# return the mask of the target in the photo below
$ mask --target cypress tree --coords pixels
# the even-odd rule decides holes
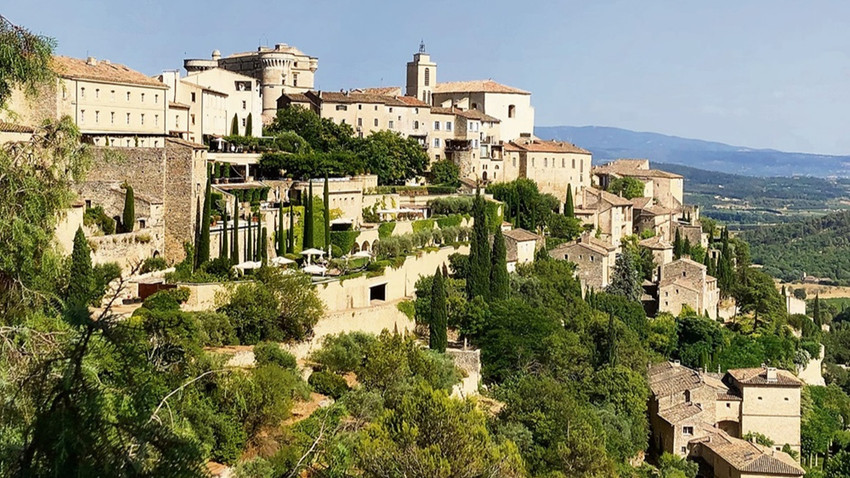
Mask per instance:
[[[253,247],[254,243],[253,242],[252,232],[253,228],[253,213],[251,213],[248,218],[247,233],[246,241],[245,261],[254,261]]]
[[[69,309],[79,309],[87,307],[92,298],[94,285],[93,271],[89,245],[84,233],[80,226],[75,234],[71,258],[70,278],[67,293],[66,304]]]
[[[287,252],[294,255],[295,249],[294,222],[294,211],[292,203],[290,201],[289,218],[289,228],[287,231],[288,241],[287,248]]]
[[[327,250],[328,258],[330,258],[332,251],[330,239],[330,210],[329,187],[329,182],[327,173],[325,173],[325,179],[323,193],[323,201],[324,209],[323,213],[324,223],[324,245]]]
[[[279,205],[278,218],[278,231],[276,235],[277,243],[277,256],[283,256],[286,251],[286,242],[283,237],[284,225],[284,219],[283,221],[284,214],[283,205],[283,201],[281,200]]]
[[[262,227],[262,218],[258,213],[258,218],[257,229],[256,233],[257,241],[255,249],[255,261],[261,261],[264,254],[263,245],[265,241],[264,235],[266,231],[266,228]]]
[[[685,237],[683,241],[682,248],[682,254],[685,255],[689,255],[691,251],[691,246],[690,241],[688,237]]]
[[[314,248],[314,226],[313,209],[312,205],[313,201],[312,180],[309,180],[308,189],[308,194],[304,206],[305,210],[304,219],[303,249]]]
[[[247,117],[245,131],[245,136],[248,137],[252,136],[252,113],[250,113]]]
[[[223,223],[221,229],[221,247],[219,256],[225,259],[229,259],[229,250],[228,237],[229,231],[227,225],[228,224],[226,210],[225,206],[225,211],[222,216],[223,216]]]
[[[616,366],[616,361],[617,343],[615,323],[613,314],[609,313],[608,332],[608,362],[611,367]]]
[[[506,265],[506,249],[504,237],[500,228],[498,228],[494,236],[491,258],[490,283],[491,299],[497,300],[507,298],[509,293],[509,280]]]
[[[822,322],[820,309],[819,298],[819,292],[815,297],[813,305],[812,319],[817,326],[820,327],[822,326]]]
[[[486,220],[484,200],[478,188],[473,203],[473,228],[470,247],[469,266],[469,275],[467,281],[467,292],[470,300],[477,296],[487,297],[489,289],[490,255],[489,239]]]
[[[440,352],[445,352],[447,345],[447,301],[443,278],[439,267],[438,266],[432,282],[431,294],[429,332],[429,345],[431,349]]]
[[[261,231],[261,235],[260,236],[262,240],[261,241],[260,249],[261,251],[260,255],[260,259],[263,265],[267,265],[268,261],[267,242],[267,230],[264,226]]]
[[[209,261],[210,257],[210,233],[211,211],[211,182],[208,176],[206,186],[203,207],[203,211],[201,219],[201,230],[197,248],[197,264],[198,266]]]
[[[677,228],[675,232],[674,243],[673,242],[674,250],[673,248],[674,259],[679,259],[683,252],[683,244],[680,232],[681,231]]]
[[[572,192],[571,184],[568,184],[566,200],[564,207],[564,215],[571,218],[575,217],[574,208],[574,202]]]
[[[238,119],[237,114],[234,114],[231,124],[231,132],[230,132],[232,136],[238,136],[239,134],[238,123]]]
[[[240,263],[240,257],[239,234],[239,204],[237,199],[235,206],[233,221],[233,226],[232,257],[232,262],[236,264]]]
[[[122,217],[122,231],[126,233],[129,232],[133,232],[135,223],[134,194],[133,186],[126,185],[125,200]]]

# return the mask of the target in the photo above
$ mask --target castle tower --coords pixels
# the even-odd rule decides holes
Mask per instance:
[[[425,50],[424,40],[420,45],[419,50],[414,56],[414,60],[407,63],[407,78],[405,95],[415,97],[424,102],[431,104],[432,100],[431,96],[433,87],[437,81],[437,64],[430,61],[430,56]]]

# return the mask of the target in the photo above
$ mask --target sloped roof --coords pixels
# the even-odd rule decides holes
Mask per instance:
[[[632,206],[632,202],[631,201],[603,190],[592,187],[582,189],[587,193],[597,197],[601,201],[609,203],[610,205],[619,207]]]
[[[54,56],[51,63],[51,68],[61,77],[117,83],[130,84],[167,89],[167,85],[138,71],[131,69],[124,65],[101,60],[90,64],[84,59],[80,59],[63,56]]]
[[[650,205],[652,201],[653,197],[639,197],[631,199],[632,204],[635,209],[644,209]]]
[[[0,121],[0,132],[19,133],[33,133],[34,129],[30,127],[16,124],[2,121]]]
[[[665,250],[674,248],[673,244],[665,240],[660,236],[655,236],[645,239],[639,242],[639,246],[645,247],[649,249],[661,249]]]
[[[747,385],[786,386],[802,387],[803,383],[789,371],[776,369],[777,381],[767,381],[766,368],[745,368],[743,369],[731,369],[726,372],[740,383]]]
[[[592,153],[571,143],[556,141],[550,141],[537,138],[519,138],[509,142],[509,145],[513,146],[515,151],[539,152],[562,153],[591,154]]]
[[[685,420],[692,418],[702,412],[701,408],[692,403],[689,402],[685,403],[681,403],[667,409],[658,412],[658,416],[672,425],[675,425]]]
[[[424,107],[430,107],[429,104],[422,101],[417,98],[410,96],[405,96],[395,95],[396,99],[405,103],[411,106]]]
[[[749,473],[786,476],[802,476],[805,472],[794,459],[784,452],[771,450],[751,442],[733,437],[719,429],[707,426],[702,428],[706,435],[690,441],[710,450],[716,455],[740,472]]]
[[[387,87],[379,87],[359,88],[355,90],[363,93],[370,94],[386,96],[401,96],[401,87],[395,86],[389,86]]]
[[[389,106],[398,106],[402,107],[413,106],[420,106],[418,105],[413,105],[394,96],[379,95],[355,92],[338,92],[320,91],[315,93],[322,102],[346,104],[366,103],[375,104],[383,104]]]
[[[706,385],[698,372],[687,367],[669,362],[663,362],[651,366],[648,372],[648,380],[651,391],[657,397],[668,396],[672,394],[680,393],[686,390],[692,390]]]
[[[439,83],[433,87],[433,93],[459,93],[474,92],[519,94],[530,95],[530,92],[498,83],[491,80],[475,80],[471,81],[463,81]]]
[[[541,237],[522,228],[516,228],[502,233],[507,238],[509,238],[517,242],[537,241]]]
[[[477,120],[481,121],[498,123],[501,120],[474,109],[470,110],[466,110],[455,107],[446,108],[438,107],[431,107],[431,114],[441,114],[454,115],[469,119]]]

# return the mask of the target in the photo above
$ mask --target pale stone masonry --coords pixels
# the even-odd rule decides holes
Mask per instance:
[[[768,367],[730,370],[724,375],[704,373],[685,367],[676,362],[663,362],[649,367],[648,378],[652,394],[649,405],[651,436],[650,444],[658,453],[665,452],[691,458],[698,458],[711,467],[714,477],[801,477],[805,472],[794,459],[780,450],[786,445],[799,452],[800,434],[800,391],[802,383],[789,372]],[[767,436],[776,443],[772,449],[741,440],[749,432],[756,432]]]
[[[549,256],[555,259],[569,261],[576,264],[576,275],[580,282],[583,291],[590,289],[600,291],[609,285],[612,272],[616,258],[618,248],[605,241],[595,238],[588,234],[584,234],[577,240],[563,244],[549,251]]]
[[[683,176],[665,171],[650,169],[648,160],[642,159],[635,160],[621,159],[609,163],[599,167],[594,168],[593,174],[597,177],[598,183],[602,188],[607,188],[611,181],[617,178],[630,177],[640,180],[644,185],[644,196],[653,198],[656,204],[667,209],[679,210],[684,203],[683,198]]]
[[[594,229],[598,229],[603,239],[618,247],[623,237],[633,234],[633,205],[630,201],[603,190],[592,187],[588,187],[581,190],[576,199],[575,215],[585,224],[592,225]]]
[[[543,247],[543,237],[521,228],[503,231],[506,248],[506,259],[508,272],[514,272],[518,264],[525,264],[533,262],[537,250]]]
[[[505,144],[505,159],[504,164],[505,182],[518,178],[526,178],[534,180],[541,192],[551,194],[563,203],[566,198],[567,187],[571,185],[574,198],[578,198],[581,191],[591,186],[590,172],[592,156],[590,152],[570,143],[555,141],[547,141],[528,136],[515,139]],[[632,230],[629,224],[628,231]]]
[[[696,262],[686,257],[663,265],[660,269],[660,278],[658,290],[659,311],[670,313],[675,316],[679,315],[686,304],[700,314],[707,313],[711,319],[717,319],[717,306],[719,299],[719,290],[717,286],[717,279],[707,274],[707,268],[702,264]]]

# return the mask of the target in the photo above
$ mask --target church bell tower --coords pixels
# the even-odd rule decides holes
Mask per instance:
[[[424,102],[432,105],[432,90],[437,80],[437,67],[436,63],[431,62],[430,55],[426,52],[424,41],[420,43],[419,51],[414,56],[413,62],[407,62],[407,77],[405,95],[415,97]]]

